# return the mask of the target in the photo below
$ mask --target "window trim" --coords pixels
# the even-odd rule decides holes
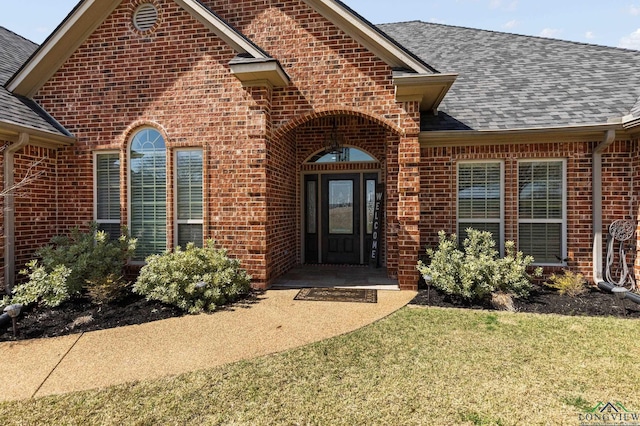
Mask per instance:
[[[103,155],[118,155],[119,160],[122,161],[119,150],[102,150],[93,152],[93,197],[93,212],[94,222],[97,224],[116,224],[121,225],[122,215],[121,211],[119,219],[98,219],[98,156]],[[122,197],[121,177],[122,163],[120,166],[119,183],[120,191],[119,198],[121,203]]]
[[[132,214],[133,210],[132,205],[132,175],[131,171],[132,157],[131,159],[132,144],[136,136],[141,132],[147,129],[155,130],[160,134],[163,139],[165,152],[165,204],[167,214],[165,218],[165,228],[167,232],[167,236],[165,239],[165,249],[169,249],[168,229],[166,229],[168,222],[168,213],[169,203],[168,194],[170,182],[168,163],[170,152],[168,144],[168,139],[164,131],[153,125],[147,124],[135,128],[129,133],[126,148],[127,148],[126,155],[127,162],[126,167],[127,217],[127,225],[130,235],[135,238],[132,227]],[[135,265],[142,265],[146,264],[145,259],[132,259],[128,263]]]
[[[203,246],[206,240],[204,233],[204,218],[206,209],[204,176],[204,166],[205,162],[204,151],[203,147],[187,147],[183,148],[175,148],[173,151],[173,193],[174,201],[173,199],[174,222],[173,226],[174,232],[174,247],[179,246],[179,225],[195,225],[199,224],[202,226],[203,234]],[[202,219],[186,219],[179,220],[178,215],[178,152],[189,152],[191,151],[197,151],[201,153],[203,162],[202,169],[202,191],[203,213]]]
[[[328,164],[332,165],[341,164],[377,164],[381,162],[372,154],[368,151],[360,147],[355,146],[346,144],[342,148],[346,148],[358,150],[372,158],[372,160],[360,161],[331,162],[318,162],[318,160],[326,155],[329,155],[324,148],[319,150],[315,152],[307,158],[304,162],[304,164]]]
[[[533,264],[537,266],[567,266],[566,262],[568,250],[567,219],[567,158],[531,158],[527,159],[520,159],[517,161],[516,174],[516,207],[518,242],[518,250],[520,250],[520,223],[538,224],[542,223],[547,224],[561,224],[561,239],[560,243],[561,247],[560,253],[562,259],[557,262],[534,262]],[[560,219],[520,219],[520,196],[519,191],[520,177],[520,163],[562,163],[562,218]]]
[[[465,223],[475,223],[479,222],[488,223],[498,223],[500,235],[497,241],[498,249],[501,256],[504,256],[505,231],[505,164],[504,160],[498,159],[487,159],[485,160],[466,160],[458,161],[456,165],[456,188],[455,192],[456,214],[456,230],[458,238],[461,234],[461,230],[466,229],[460,226]],[[469,164],[500,164],[500,219],[484,219],[480,220],[472,218],[468,219],[460,218],[459,194],[460,172],[460,167]]]

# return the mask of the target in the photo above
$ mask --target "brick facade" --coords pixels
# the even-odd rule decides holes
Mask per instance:
[[[386,190],[382,246],[383,264],[403,289],[417,289],[416,261],[426,246],[436,243],[438,231],[456,232],[457,163],[464,160],[503,160],[505,175],[505,239],[518,240],[518,159],[565,159],[567,170],[567,244],[568,266],[589,276],[592,266],[592,153],[600,140],[574,142],[561,140],[532,143],[511,142],[480,145],[471,140],[450,145],[420,142],[420,114],[418,101],[397,102],[391,67],[302,1],[279,2],[218,0],[201,2],[279,62],[292,81],[287,87],[246,87],[230,72],[229,63],[238,53],[172,0],[152,0],[159,11],[159,23],[148,33],[141,33],[132,25],[132,13],[143,0],[124,0],[38,91],[33,98],[77,139],[76,145],[56,150],[28,147],[16,154],[16,180],[34,159],[45,158],[43,177],[30,188],[30,197],[16,202],[17,268],[30,259],[34,250],[53,236],[94,220],[94,153],[102,151],[120,152],[120,197],[122,225],[128,224],[128,165],[130,140],[138,129],[154,126],[164,137],[167,149],[167,248],[173,248],[175,236],[173,151],[178,148],[201,147],[204,157],[204,237],[214,239],[249,270],[256,288],[265,288],[294,265],[304,261],[302,243],[302,176],[306,173],[361,171],[377,173]],[[637,140],[618,140],[603,155],[603,224],[640,214],[635,209],[640,182],[640,164]],[[306,161],[324,148],[325,136],[335,124],[348,145],[368,152],[378,163],[310,164]]]
[[[482,161],[499,160],[504,162],[505,183],[504,206],[504,222],[505,240],[518,241],[518,161],[532,159],[566,159],[567,249],[566,266],[591,278],[593,265],[592,258],[593,241],[592,222],[592,152],[600,141],[584,142],[557,142],[543,143],[485,144],[449,147],[423,147],[421,169],[421,247],[434,246],[438,240],[438,231],[443,230],[449,233],[457,233],[457,164],[462,161]],[[603,214],[603,253],[606,253],[606,242],[607,228],[611,222],[621,219],[633,219],[632,213],[635,203],[632,196],[637,190],[633,175],[634,160],[637,156],[637,141],[620,140],[615,142],[605,151],[602,162]],[[547,268],[549,272],[555,268]]]
[[[386,263],[392,276],[400,276],[404,287],[414,289],[418,278],[410,261],[400,265],[398,254],[417,249],[417,228],[401,238],[395,236],[402,220],[417,227],[417,215],[400,217],[397,208],[409,206],[417,196],[417,184],[403,191],[404,202],[396,197],[399,170],[406,168],[413,175],[419,153],[412,148],[411,158],[398,158],[397,149],[404,143],[417,146],[417,135],[403,142],[404,133],[418,134],[419,113],[416,102],[396,103],[391,68],[302,2],[282,2],[268,6],[261,2],[203,2],[282,64],[292,81],[287,88],[256,87],[246,88],[230,73],[227,65],[236,53],[171,0],[154,1],[160,12],[160,23],[148,34],[141,34],[131,25],[131,15],[140,1],[124,1],[71,56],[34,98],[78,139],[77,145],[58,151],[59,193],[65,195],[58,200],[58,232],[93,221],[93,153],[102,150],[118,150],[121,154],[121,219],[127,224],[127,150],[132,133],[144,126],[154,126],[165,136],[168,152],[180,147],[203,147],[205,158],[205,238],[213,238],[242,261],[253,276],[255,286],[264,287],[301,260],[300,241],[300,177],[305,159],[322,148],[328,124],[337,118],[351,146],[364,149],[381,161],[379,170],[388,185]],[[167,194],[168,247],[173,243],[173,190],[169,184]],[[167,155],[167,180],[172,180],[171,155]]]

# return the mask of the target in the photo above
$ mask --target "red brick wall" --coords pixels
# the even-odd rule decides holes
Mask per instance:
[[[443,147],[423,147],[421,171],[421,248],[437,244],[437,231],[444,230],[449,233],[456,232],[457,162],[465,160],[503,160],[505,169],[505,239],[517,241],[517,180],[518,160],[529,159],[567,159],[567,241],[568,267],[579,272],[590,278],[592,273],[592,152],[599,141],[589,142],[545,143]],[[612,221],[629,217],[631,205],[632,161],[635,151],[634,144],[627,141],[617,141],[603,154],[603,232],[606,240],[607,227]],[[607,248],[603,246],[604,254]]]
[[[142,35],[132,28],[131,15],[141,0],[125,0],[54,75],[35,97],[44,108],[78,138],[78,144],[59,152],[60,198],[58,205],[61,230],[93,220],[92,154],[98,149],[118,149],[122,154],[122,221],[127,221],[126,155],[130,136],[139,126],[152,125],[162,130],[169,150],[179,147],[203,147],[205,155],[205,198],[208,203],[205,215],[205,238],[214,238],[234,256],[239,257],[254,277],[255,285],[264,286],[299,260],[299,173],[307,142],[296,135],[307,130],[307,123],[316,116],[346,113],[359,117],[370,117],[379,124],[364,123],[362,132],[363,145],[377,146],[373,153],[383,160],[385,141],[388,149],[406,115],[401,105],[396,103],[390,68],[300,1],[287,1],[269,5],[262,1],[209,1],[204,3],[281,62],[291,79],[290,87],[272,89],[245,89],[230,73],[228,62],[237,54],[171,0],[153,0],[160,10],[160,24],[149,34]],[[168,224],[170,240],[172,235],[172,191],[168,189]],[[398,181],[393,176],[386,176],[391,200]]]
[[[58,182],[56,173],[57,163],[55,150],[29,146],[25,146],[23,149],[14,154],[14,163],[15,183],[20,182],[26,178],[24,186],[17,189],[15,193],[15,209],[16,273],[23,269],[26,263],[33,259],[35,250],[49,242],[52,237],[58,234],[58,227],[59,219],[57,206],[58,192],[57,186]],[[25,277],[17,276],[18,280]]]

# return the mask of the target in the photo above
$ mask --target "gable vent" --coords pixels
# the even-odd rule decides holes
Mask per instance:
[[[134,14],[133,19],[133,23],[136,29],[143,32],[149,30],[153,28],[157,22],[158,18],[158,14],[157,10],[154,5],[149,3],[145,3],[138,7]]]

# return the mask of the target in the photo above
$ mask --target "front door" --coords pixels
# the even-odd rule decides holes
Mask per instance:
[[[378,180],[378,173],[347,173],[345,174],[310,174],[305,176],[304,181],[305,194],[304,199],[304,224],[305,252],[304,257],[306,263],[350,264],[368,264],[373,232],[373,217],[375,202],[375,191]]]
[[[360,174],[343,174],[339,175],[322,175],[322,194],[321,199],[323,232],[322,233],[322,258],[324,263],[341,264],[359,264],[361,260],[361,242],[360,219],[361,215],[360,204]]]

